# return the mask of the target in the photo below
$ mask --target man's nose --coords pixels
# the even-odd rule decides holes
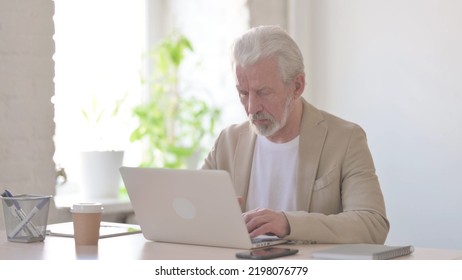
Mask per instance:
[[[249,94],[248,102],[247,107],[248,113],[252,115],[257,113],[261,111],[263,108],[261,101],[258,96],[259,95],[253,94]]]

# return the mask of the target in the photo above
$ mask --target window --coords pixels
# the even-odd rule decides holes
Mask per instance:
[[[185,63],[183,74],[187,80],[201,87],[214,104],[222,108],[222,120],[220,128],[230,123],[239,122],[246,117],[238,101],[229,61],[229,48],[234,38],[248,28],[248,13],[245,0],[233,1],[199,0],[195,1],[181,0],[166,1],[94,0],[67,1],[63,0],[55,0],[55,79],[56,93],[54,98],[56,131],[55,140],[56,147],[55,160],[57,165],[65,168],[69,180],[67,186],[57,192],[76,191],[79,183],[80,161],[79,155],[81,150],[110,148],[126,150],[124,164],[137,166],[141,157],[141,148],[133,143],[129,143],[129,136],[133,128],[130,108],[142,101],[143,91],[141,82],[144,66],[143,58],[148,44],[154,44],[162,35],[166,35],[173,30],[181,32],[190,39],[195,50]],[[109,126],[106,132],[99,127],[93,130],[88,130],[88,124],[82,112],[99,114],[101,110],[110,111],[116,101],[125,98],[123,109],[115,127]],[[103,131],[109,140],[102,142],[99,136]]]
[[[195,49],[194,57],[191,58],[189,68],[186,67],[186,73],[194,73],[193,77],[187,78],[196,81],[205,87],[209,92],[214,100],[223,110],[223,125],[242,121],[245,116],[245,114],[239,102],[235,88],[235,82],[231,70],[229,54],[230,47],[235,38],[249,28],[249,16],[246,0],[235,0],[231,1],[223,0],[198,0],[194,1],[186,0],[169,1],[173,20],[173,25],[191,39]],[[199,70],[193,71],[188,70],[197,66],[193,64],[200,60]]]
[[[141,91],[140,74],[143,54],[145,47],[145,9],[143,1],[117,0],[85,0],[75,1],[55,0],[55,6],[55,75],[55,95],[53,99],[55,106],[55,120],[56,126],[55,143],[56,149],[54,158],[57,165],[64,167],[67,173],[70,185],[78,184],[80,169],[80,151],[92,149],[126,149],[128,145],[128,135],[130,131],[130,112],[122,111],[120,121],[116,127],[109,126],[104,133],[104,139],[95,134],[102,134],[98,127],[91,131],[82,111],[87,111],[91,122],[95,123],[96,116],[102,112],[109,114],[116,100],[121,99],[127,96],[125,104],[127,109],[131,103],[138,102]]]

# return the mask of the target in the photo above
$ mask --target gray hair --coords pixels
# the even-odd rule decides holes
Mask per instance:
[[[232,66],[234,70],[237,65],[246,66],[252,65],[263,59],[274,57],[278,58],[279,70],[284,82],[288,82],[300,74],[304,74],[304,68],[303,57],[298,46],[288,33],[278,26],[260,26],[251,29],[245,33],[235,41],[232,50]]]

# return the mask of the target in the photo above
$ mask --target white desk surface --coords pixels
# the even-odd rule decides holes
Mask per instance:
[[[188,245],[154,242],[146,240],[142,234],[136,234],[100,239],[98,246],[75,246],[73,238],[65,237],[47,236],[44,242],[26,243],[17,243],[7,241],[5,230],[0,230],[0,260],[37,260],[41,259],[58,260],[92,259],[109,260],[137,260],[141,259],[156,260],[218,260],[235,259],[235,253],[244,250],[236,249]],[[397,259],[424,260],[435,260],[462,259],[462,251],[458,250],[435,249],[425,248],[415,248],[414,254]],[[311,254],[318,250],[334,246],[330,244],[302,245],[286,245],[280,245],[280,247],[291,247],[299,249],[299,253],[295,255],[286,257],[283,259],[311,259]]]

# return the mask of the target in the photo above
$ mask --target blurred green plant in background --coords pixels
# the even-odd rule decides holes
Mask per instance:
[[[153,74],[149,81],[149,96],[142,104],[134,108],[133,112],[138,120],[138,125],[132,133],[130,138],[130,142],[143,141],[145,149],[141,166],[146,167],[185,168],[188,161],[197,153],[201,154],[206,147],[203,147],[204,137],[214,137],[216,124],[221,114],[220,110],[195,96],[187,96],[185,90],[180,90],[179,70],[188,52],[193,52],[193,48],[189,40],[183,35],[175,34],[164,38],[150,54]]]

